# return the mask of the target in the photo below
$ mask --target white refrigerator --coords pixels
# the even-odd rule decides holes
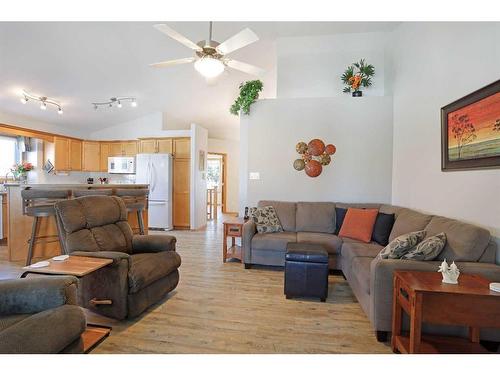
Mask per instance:
[[[137,154],[136,159],[136,184],[149,184],[148,227],[169,230],[173,229],[172,220],[172,154],[161,154],[156,153],[152,154]]]

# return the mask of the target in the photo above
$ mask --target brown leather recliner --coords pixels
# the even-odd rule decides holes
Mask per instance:
[[[178,285],[179,277],[178,269],[182,260],[175,250],[176,238],[168,235],[134,235],[127,221],[127,212],[123,199],[113,196],[87,196],[59,202],[55,205],[58,228],[66,254],[113,259],[113,263],[84,277],[80,289],[80,301],[83,306],[107,316],[118,319],[131,318],[139,315],[147,308],[161,299]],[[113,300],[111,305],[100,304],[96,305],[90,302],[92,299],[101,300]]]

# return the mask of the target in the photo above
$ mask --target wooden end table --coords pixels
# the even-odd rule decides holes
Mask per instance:
[[[490,281],[478,275],[461,274],[457,285],[442,283],[442,276],[439,272],[395,271],[394,275],[392,335],[391,345],[394,352],[407,353],[488,353],[486,349],[480,345],[480,328],[500,328],[500,294],[489,289]],[[421,326],[423,322],[433,324],[464,326],[469,327],[469,339],[450,337],[422,335]],[[402,335],[402,314],[403,310],[410,316],[410,331],[408,336]]]
[[[227,259],[237,259],[243,262],[243,254],[242,247],[236,244],[235,238],[241,238],[243,230],[243,225],[247,221],[240,217],[234,217],[236,218],[229,219],[223,222],[224,231],[223,242],[223,262],[225,263]],[[228,250],[227,241],[228,238],[231,238],[231,246]]]
[[[112,263],[112,259],[99,258],[79,256],[70,256],[64,261],[55,261],[51,259],[46,260],[51,263],[49,266],[40,268],[23,267],[24,273],[19,277],[24,278],[31,273],[45,275],[71,275],[80,279],[89,274]],[[83,348],[85,353],[89,352],[93,349],[109,335],[111,330],[111,323],[113,320],[108,318],[100,319],[95,318],[96,314],[87,309],[83,308],[87,319],[87,328],[82,334]],[[98,301],[93,298],[94,303],[99,304],[111,304],[112,300],[102,300]]]

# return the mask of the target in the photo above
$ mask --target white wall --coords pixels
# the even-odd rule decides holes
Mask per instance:
[[[125,140],[148,137],[181,137],[190,136],[190,130],[164,130],[164,114],[161,112],[154,112],[145,116],[123,123],[109,127],[104,128],[98,131],[92,132],[90,135],[90,139],[103,140]]]
[[[244,206],[253,206],[261,199],[270,199],[296,201],[391,202],[392,148],[392,97],[368,97],[362,98],[338,97],[327,98],[278,99],[259,101],[253,106],[251,116],[242,116],[240,141],[242,167],[240,185],[241,204],[240,213]],[[317,137],[328,143],[332,143],[338,148],[331,164],[323,168],[323,172],[319,177],[311,178],[302,171],[298,172],[293,167],[293,161],[299,157],[294,146],[300,141],[308,142]],[[260,180],[248,180],[249,172],[260,172]],[[244,166],[246,160],[248,167]]]
[[[208,141],[208,153],[223,153],[227,155],[227,167],[226,192],[227,194],[226,199],[226,212],[239,212],[239,174],[240,152],[240,143],[237,141],[209,138]]]
[[[394,150],[393,173],[393,203],[464,220],[488,228],[500,244],[500,169],[488,170],[441,172],[440,148],[440,108],[445,105],[500,78],[500,23],[404,23],[394,31]],[[496,260],[500,260],[500,251]]]
[[[204,227],[207,222],[207,207],[206,194],[207,189],[206,184],[206,164],[208,148],[208,131],[204,128],[195,124],[191,124],[191,174],[190,215],[191,229],[198,229]],[[200,171],[200,151],[204,151],[203,171]]]
[[[375,67],[375,75],[372,80],[373,86],[361,89],[365,95],[383,96],[390,92],[390,88],[385,78],[387,69],[391,67],[387,51],[391,33],[375,32],[371,33],[339,34],[335,35],[283,38],[277,40],[277,98],[306,97],[322,97],[343,96],[350,95],[341,92],[344,86],[340,78],[347,66],[363,58]]]

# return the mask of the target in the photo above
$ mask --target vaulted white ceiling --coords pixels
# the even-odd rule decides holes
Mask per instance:
[[[152,25],[160,22],[92,22],[0,23],[0,112],[31,117],[37,120],[81,131],[92,131],[134,119],[151,112],[160,111],[166,113],[167,125],[176,128],[195,122],[207,128],[211,137],[234,138],[238,132],[239,120],[228,112],[229,107],[238,93],[239,82],[256,78],[233,70],[224,73],[215,84],[209,86],[191,65],[182,65],[164,69],[153,69],[147,65],[159,61],[192,56],[192,51],[155,30]],[[221,42],[247,26],[260,36],[260,41],[231,54],[236,59],[263,67],[268,73],[262,78],[266,87],[264,97],[274,95],[276,62],[275,42],[277,38],[286,37],[355,32],[389,31],[395,28],[395,23],[293,22],[215,22],[212,38]],[[53,98],[61,102],[64,108],[64,115],[59,115],[53,110],[42,111],[34,103],[20,104],[19,94],[22,89]],[[208,22],[165,22],[195,42],[208,38]],[[90,102],[103,101],[113,96],[136,96],[139,104],[138,108],[122,107],[95,111]]]

